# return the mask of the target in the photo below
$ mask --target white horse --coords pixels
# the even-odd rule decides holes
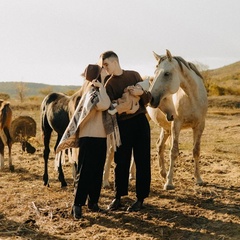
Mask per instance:
[[[173,170],[175,161],[179,155],[179,136],[181,129],[188,128],[192,128],[193,132],[193,157],[195,164],[194,174],[197,184],[202,185],[203,183],[200,174],[199,166],[200,148],[201,137],[205,126],[205,119],[207,111],[208,102],[207,101],[207,93],[201,75],[194,64],[185,61],[183,58],[174,56],[174,58],[168,50],[166,52],[166,56],[161,56],[155,53],[153,54],[158,62],[156,68],[154,77],[149,90],[153,96],[149,107],[147,107],[148,113],[152,120],[160,126],[162,127],[159,139],[157,143],[158,150],[159,164],[161,169],[160,173],[167,180],[163,188],[167,190],[174,189],[173,180]],[[164,154],[165,144],[170,135],[171,137],[170,162],[169,169],[167,175],[164,163]],[[173,102],[175,108],[172,114],[163,109],[158,108],[162,106],[169,110],[167,104],[172,105]],[[172,120],[171,122],[167,121],[163,113],[167,114],[167,119]],[[172,97],[172,102],[168,100]],[[173,108],[170,105],[170,110]]]

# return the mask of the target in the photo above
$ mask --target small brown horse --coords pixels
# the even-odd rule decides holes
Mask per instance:
[[[10,128],[12,120],[12,111],[10,107],[10,103],[1,99],[0,100],[0,170],[2,170],[4,165],[4,146],[6,145],[8,146],[9,154],[9,169],[12,171],[14,171],[14,167],[12,164],[11,150],[12,146],[12,139],[10,135]]]
[[[51,136],[53,129],[57,134],[57,139],[54,148],[55,152],[64,132],[67,127],[70,120],[71,114],[77,105],[81,97],[84,90],[85,90],[86,84],[83,85],[76,93],[71,96],[68,96],[62,93],[51,93],[46,96],[43,101],[41,105],[41,128],[44,146],[43,154],[44,160],[44,173],[43,177],[44,185],[49,187],[48,166],[48,162],[50,151],[50,147],[49,147]],[[61,187],[67,186],[62,168],[61,160],[59,163],[58,172],[59,173],[58,178],[61,183]],[[73,166],[76,167],[76,165]]]

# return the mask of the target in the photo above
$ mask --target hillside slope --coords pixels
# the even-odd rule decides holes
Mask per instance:
[[[217,96],[230,95],[234,95],[239,96],[240,94],[240,61],[234,63],[217,69],[204,71],[203,70],[202,74],[204,78],[205,85],[207,89],[209,97],[210,96]]]
[[[232,64],[219,68],[207,71],[209,75],[211,78],[216,79],[226,79],[239,80],[240,78],[240,61],[237,62]]]

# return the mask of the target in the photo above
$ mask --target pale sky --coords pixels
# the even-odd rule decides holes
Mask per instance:
[[[160,55],[165,54],[166,49],[170,50],[172,55],[181,56],[187,61],[196,62],[207,65],[209,69],[215,69],[235,62],[240,61],[240,0],[120,0],[0,0],[0,81],[15,81],[44,83],[54,85],[81,85],[83,80],[80,75],[88,64],[97,62],[101,53],[108,50],[113,50],[118,54],[122,68],[136,70],[142,75],[153,75],[156,63],[152,53],[154,51]]]

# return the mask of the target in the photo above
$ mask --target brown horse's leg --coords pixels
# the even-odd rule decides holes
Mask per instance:
[[[4,144],[0,136],[0,169],[1,171],[4,167]]]
[[[14,171],[14,167],[12,163],[12,157],[11,153],[12,145],[12,139],[10,135],[9,129],[6,127],[4,128],[4,132],[6,136],[7,140],[7,144],[9,152],[9,167],[10,171]]]
[[[58,169],[59,175],[58,174],[58,179],[61,183],[61,186],[62,188],[67,186],[67,182],[65,181],[64,172],[63,174],[61,159],[59,165]]]
[[[61,183],[61,187],[65,187],[67,186],[67,182],[65,181],[65,177],[63,172],[61,158],[60,160],[58,170],[59,176],[58,174],[58,179]],[[56,151],[56,149],[62,137],[63,136],[58,134],[57,140],[54,148],[54,151]],[[66,153],[61,153],[64,154]]]
[[[49,184],[48,167],[48,161],[50,150],[50,146],[49,148],[50,141],[52,130],[50,127],[49,128],[45,128],[41,131],[43,131],[43,136],[44,148],[43,152],[44,164],[44,174],[43,176],[44,186],[48,186],[49,188]]]

